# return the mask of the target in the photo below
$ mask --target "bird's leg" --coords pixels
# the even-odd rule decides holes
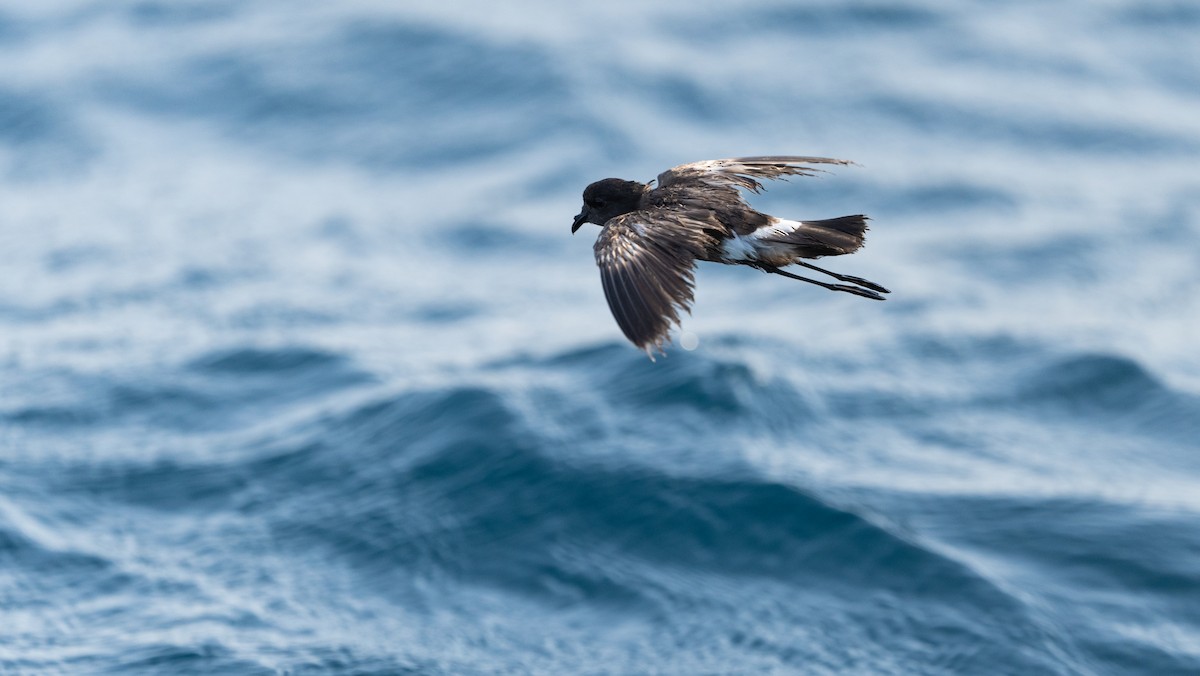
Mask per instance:
[[[785,271],[773,266],[759,263],[754,266],[767,272],[810,283],[832,290],[846,292],[872,299],[879,300],[885,300],[885,298],[874,291],[854,286],[839,284],[832,284],[801,276]]]
[[[812,269],[830,276],[840,281],[850,282],[881,293],[890,293],[889,290],[879,285],[859,277],[839,274],[802,261],[796,261],[796,264]]]

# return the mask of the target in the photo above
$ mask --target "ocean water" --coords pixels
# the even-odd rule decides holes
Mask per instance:
[[[0,3],[0,672],[176,674],[771,673],[836,674],[1200,674],[1200,9],[1172,0],[1013,2],[852,1],[487,3],[43,0]],[[646,181],[672,164],[772,152],[847,157],[860,165],[771,186],[753,204],[792,219],[869,213],[873,226],[864,251],[822,263],[891,288],[883,304],[744,269],[702,264],[686,337],[653,363],[624,340],[606,308],[591,252],[595,228],[568,233],[585,184],[610,175]]]

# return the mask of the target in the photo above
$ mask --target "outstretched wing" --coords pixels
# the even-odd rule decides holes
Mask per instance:
[[[774,179],[791,175],[810,176],[823,170],[805,165],[818,164],[850,165],[855,163],[847,160],[817,157],[791,156],[758,156],[750,157],[703,161],[678,166],[661,173],[657,178],[659,188],[691,182],[712,186],[742,187],[757,193],[762,189],[762,185],[757,179]]]
[[[661,351],[672,324],[680,324],[679,310],[689,311],[693,298],[694,263],[715,240],[703,230],[700,223],[670,214],[639,211],[615,217],[606,223],[595,244],[594,249],[606,299],[614,317],[626,337],[653,358],[653,350]]]

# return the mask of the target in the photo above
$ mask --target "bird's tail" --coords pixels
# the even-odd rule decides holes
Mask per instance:
[[[790,232],[772,237],[772,241],[789,245],[799,258],[812,258],[853,253],[862,247],[865,241],[865,233],[868,228],[865,215],[850,215],[831,219],[810,221],[780,221],[780,225],[790,226]]]

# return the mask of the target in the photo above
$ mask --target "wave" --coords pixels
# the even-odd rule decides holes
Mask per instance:
[[[381,384],[340,353],[305,347],[237,347],[195,355],[141,390],[155,395],[117,399],[161,423],[172,407],[184,423],[158,426],[171,434],[206,430],[192,419],[212,414],[204,407],[158,396],[168,380],[215,407],[243,407],[243,425],[227,424],[221,452],[58,465],[47,488],[59,503],[100,506],[107,512],[151,513],[161,523],[207,515],[228,549],[314,563],[316,570],[347,576],[358,591],[419,616],[472,611],[485,598],[499,598],[555,616],[580,612],[606,617],[724,641],[732,652],[696,667],[721,670],[731,654],[798,668],[806,664],[882,664],[883,654],[855,655],[852,650],[881,650],[905,663],[920,659],[951,672],[1004,665],[1015,670],[1064,671],[1086,662],[1099,648],[1061,629],[1059,621],[974,556],[911,530],[843,491],[836,500],[818,485],[778,480],[730,462],[684,467],[658,461],[654,452],[675,443],[718,455],[756,433],[788,439],[831,412],[848,420],[895,415],[897,399],[859,408],[832,406],[845,392],[800,393],[787,378],[758,373],[736,357],[680,352],[653,364],[624,345],[606,344],[544,357],[521,357],[485,366],[465,383],[395,389]],[[1041,367],[1015,372],[1007,400],[962,399],[957,407],[1031,407],[1040,416],[1099,412],[1143,421],[1140,407],[1187,409],[1195,404],[1131,359],[1108,355],[1047,356],[1011,339],[981,338],[969,347],[928,338],[905,347],[954,368],[973,368],[981,349],[1012,362],[1037,360]],[[201,586],[156,582],[122,560],[46,548],[14,518],[0,524],[0,551],[18,566],[57,569],[64,579],[103,576],[110,588],[137,589],[166,604],[186,598],[214,603],[220,623],[249,621],[275,632],[282,621],[270,608],[220,604]],[[141,642],[125,651],[128,664],[230,664],[246,656],[223,652],[228,646]],[[1107,559],[1093,548],[1092,572],[1131,584],[1186,585],[1187,573],[1128,559],[1126,547],[1118,542]],[[699,629],[687,618],[694,608],[735,616],[749,612],[819,632],[801,646],[737,624]],[[1029,525],[1030,533],[1061,533],[1063,548],[1020,547],[1027,570],[1063,571],[1074,552],[1071,511],[1042,505],[1063,518],[1061,530]],[[265,427],[244,422],[310,399],[326,404]],[[997,511],[958,497],[942,508],[960,527],[970,514]],[[896,632],[943,638],[953,651],[880,640]],[[432,647],[408,650],[399,664],[447,664],[448,657]],[[946,410],[944,401],[912,399],[904,415],[927,419]],[[1017,529],[1032,500],[1024,496],[1003,510],[1004,528]],[[986,551],[1011,546],[1017,535],[995,528],[996,539],[966,545]],[[366,664],[378,656],[350,652],[346,664]],[[1099,515],[1102,533],[1113,534],[1113,519]],[[834,634],[859,636],[842,650]],[[582,385],[589,389],[584,399],[563,394]],[[584,400],[597,409],[592,420],[580,412]],[[238,668],[272,663],[252,657]]]
[[[557,441],[541,435],[501,393],[480,387],[455,387],[387,397],[323,420],[302,439],[268,451],[244,472],[261,485],[252,493],[275,496],[270,502],[240,502],[240,508],[271,524],[271,540],[288,551],[316,553],[351,569],[392,598],[417,607],[437,606],[431,595],[454,588],[486,588],[561,611],[579,606],[668,622],[688,604],[738,604],[739,586],[768,584],[781,591],[767,605],[787,604],[790,595],[838,613],[845,597],[895,599],[907,607],[908,622],[924,623],[942,613],[976,609],[960,626],[972,648],[957,656],[962,666],[1015,657],[1007,650],[993,647],[994,636],[1003,635],[1018,645],[1061,641],[1023,601],[958,560],[874,516],[833,503],[803,489],[742,471],[730,476],[680,475],[647,463],[585,462]],[[562,355],[557,362],[585,361],[611,348]],[[816,602],[809,596],[815,588],[834,597]]]
[[[171,429],[238,429],[250,421],[306,399],[327,397],[345,388],[371,383],[374,379],[341,355],[303,347],[237,348],[216,351],[194,358],[180,368],[159,370],[152,373],[92,374],[63,369],[45,374],[35,382],[25,384],[31,395],[22,398],[25,403],[7,410],[0,410],[0,419],[15,424],[60,428],[83,427],[109,427],[123,423],[136,423]]]
[[[1102,427],[1121,426],[1154,437],[1173,437],[1180,440],[1200,439],[1200,397],[1173,389],[1133,359],[1115,354],[1080,354],[1060,358],[1025,374],[1017,384],[1015,399],[1023,406],[1037,408],[1041,415],[1066,416]]]
[[[430,25],[380,21],[349,21],[330,28],[327,35],[266,49],[257,44],[186,56],[165,72],[107,74],[101,90],[105,101],[156,118],[201,119],[237,140],[308,160],[340,160],[375,169],[429,168],[500,155],[566,128],[579,131],[585,117],[568,105],[565,80],[544,52],[529,44],[508,44]],[[437,119],[417,126],[394,121],[420,118]],[[304,70],[303,85],[296,85],[296,67]]]

